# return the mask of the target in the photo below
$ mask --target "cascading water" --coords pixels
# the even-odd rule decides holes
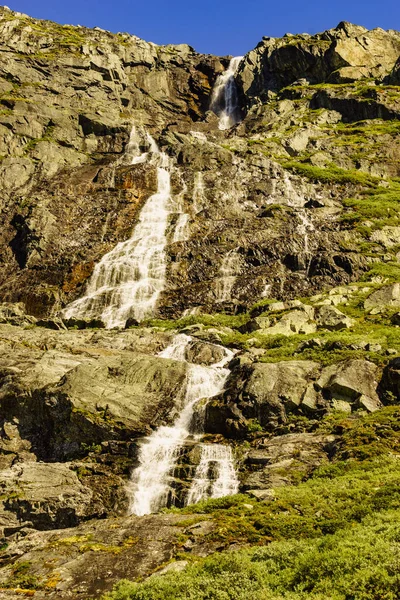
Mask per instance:
[[[225,302],[230,300],[232,290],[235,283],[238,272],[240,268],[240,257],[234,250],[227,253],[222,262],[219,273],[219,277],[216,283],[216,296],[218,302]]]
[[[175,205],[176,203],[176,211],[178,215],[176,223],[173,237],[172,242],[180,242],[188,240],[190,236],[190,230],[189,221],[190,217],[188,213],[185,212],[184,207],[184,199],[187,192],[187,187],[186,183],[182,180],[183,188],[180,193],[176,198]]]
[[[199,213],[203,209],[204,205],[204,190],[205,192],[203,176],[202,172],[197,172],[194,179],[193,196],[193,209],[195,213]]]
[[[298,226],[297,229],[304,241],[304,253],[308,260],[309,257],[308,232],[314,231],[314,226],[311,220],[308,218],[306,210],[304,208],[305,198],[298,193],[294,187],[288,175],[285,173],[284,181],[288,197],[288,205],[297,209],[297,214],[301,222]]]
[[[202,444],[201,451],[201,457],[188,493],[186,504],[194,504],[205,498],[219,498],[225,496],[236,494],[239,488],[239,482],[235,470],[231,447],[219,444]]]
[[[239,64],[243,57],[239,56],[231,59],[227,70],[218,77],[214,86],[212,93],[210,106],[211,110],[219,116],[219,129],[224,130],[231,128],[242,120],[238,99],[238,94],[235,79],[235,75],[239,66]]]
[[[170,215],[173,211],[170,180],[170,160],[165,153],[160,152],[155,141],[149,134],[138,130],[134,127],[127,147],[126,156],[132,164],[148,162],[157,166],[157,192],[148,199],[139,215],[139,220],[130,239],[117,245],[111,252],[107,253],[95,267],[87,288],[86,295],[70,304],[63,312],[64,317],[89,319],[100,318],[108,328],[123,327],[130,316],[140,321],[153,313],[160,293],[165,288],[166,270],[166,260],[165,249],[167,242],[166,232]]]
[[[179,417],[172,426],[161,426],[145,439],[139,453],[139,467],[133,472],[131,480],[131,494],[132,500],[130,508],[131,513],[141,516],[156,511],[167,504],[171,489],[170,485],[172,473],[182,447],[186,439],[190,438],[194,407],[200,400],[215,396],[223,390],[229,371],[225,366],[231,359],[234,353],[229,350],[225,349],[225,357],[219,362],[209,367],[192,364],[188,364],[188,372],[184,405]],[[181,334],[176,336],[172,344],[162,352],[159,356],[186,362],[186,350],[192,339],[188,336]],[[220,490],[236,489],[236,484],[229,485],[221,483],[225,476],[221,474],[220,484],[211,486],[211,493],[221,493]],[[231,455],[230,460],[230,468],[235,480],[236,476]],[[210,493],[209,486],[203,494]],[[198,491],[195,497],[199,497]]]

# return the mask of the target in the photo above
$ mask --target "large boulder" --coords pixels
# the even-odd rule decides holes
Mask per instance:
[[[384,286],[374,292],[368,296],[364,303],[365,309],[370,310],[368,309],[382,308],[386,306],[396,307],[400,307],[400,283],[395,283],[390,285]]]
[[[322,391],[324,396],[329,399],[332,408],[348,412],[361,408],[371,412],[381,407],[381,403],[377,393],[379,369],[374,363],[364,360],[355,359],[346,361],[327,367],[323,370],[319,379],[316,384]]]
[[[239,366],[228,383],[227,389],[223,395],[208,402],[206,407],[205,422],[205,431],[212,433],[222,433],[230,437],[244,437],[248,430],[249,420],[256,420],[264,429],[273,430],[278,426],[286,422],[288,413],[305,411],[315,413],[325,405],[322,396],[314,391],[313,382],[319,375],[319,365],[311,361],[285,361],[276,363],[256,363],[248,365]]]
[[[185,359],[191,363],[197,364],[210,365],[218,363],[225,358],[226,354],[223,346],[196,340],[192,340],[187,346]]]
[[[317,322],[319,327],[330,330],[335,331],[344,329],[349,328],[354,325],[354,320],[347,316],[339,310],[333,306],[329,305],[325,305],[320,307],[319,308],[317,314]]]
[[[6,536],[23,527],[33,527],[40,530],[52,529],[75,526],[83,519],[104,516],[106,510],[93,501],[93,491],[81,483],[76,472],[70,469],[70,464],[25,462],[16,464],[6,470],[1,471],[0,496],[0,525],[3,529],[2,533]],[[15,514],[18,518],[18,525],[14,524]]]
[[[334,436],[325,436],[306,433],[298,433],[284,435],[265,440],[255,449],[250,450],[245,461],[245,474],[241,484],[244,490],[258,498],[268,497],[268,492],[270,488],[296,483],[307,477],[312,471],[323,463],[327,463],[331,445],[334,441]]]

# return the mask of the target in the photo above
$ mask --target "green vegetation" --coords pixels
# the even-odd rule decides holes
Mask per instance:
[[[89,445],[83,442],[80,445],[81,449],[85,454],[90,453],[95,453],[99,454],[102,450],[102,446],[100,444],[96,444],[94,443]]]
[[[375,262],[372,266],[367,273],[363,276],[362,280],[368,281],[376,277],[384,278],[388,282],[396,282],[400,281],[400,264],[393,262]]]
[[[120,545],[110,545],[100,541],[93,540],[93,536],[89,534],[90,535],[77,535],[59,539],[57,542],[53,542],[53,545],[58,546],[75,546],[80,553],[91,552],[102,552],[114,554],[119,554],[125,550],[134,546],[137,542],[136,538],[130,537],[126,538]]]
[[[344,134],[353,138],[360,138],[365,144],[366,138],[373,136],[386,135],[397,136],[400,132],[400,121],[396,120],[378,121],[380,120],[365,120],[363,121],[359,121],[355,123],[346,123],[340,122],[335,124],[334,128],[337,133]],[[400,94],[400,87],[399,89],[399,96]]]
[[[192,563],[182,572],[149,579],[143,583],[121,582],[102,600],[165,600],[177,598],[191,600],[238,600],[252,598],[279,600],[328,599],[341,600],[396,600],[400,591],[399,563],[400,559],[400,462],[396,453],[400,448],[400,411],[398,407],[390,407],[366,416],[335,414],[327,416],[315,432],[338,435],[334,459],[318,467],[309,479],[294,486],[276,488],[272,500],[260,502],[244,494],[201,502],[183,509],[169,509],[176,513],[197,514],[199,522],[205,517],[215,525],[206,538],[222,547],[246,545],[247,549],[214,554],[205,559],[192,558]],[[187,558],[186,554],[178,554],[177,558]],[[181,527],[188,526],[183,520]],[[187,539],[183,533],[182,543]]]
[[[113,593],[105,595],[103,600],[209,600],[284,600],[345,600],[349,599],[366,600],[396,600],[400,591],[399,563],[400,557],[399,527],[398,522],[400,511],[392,510],[364,520],[347,531],[315,540],[301,540],[291,539],[285,542],[275,542],[264,548],[255,548],[245,551],[215,555],[187,568],[183,573],[156,577],[142,584],[121,582]]]
[[[175,320],[152,319],[148,320],[143,323],[146,326],[163,328],[165,330],[181,330],[192,325],[199,324],[209,327],[239,327],[247,321],[248,317],[246,314],[236,315],[228,315],[221,313],[217,313],[211,315],[207,314],[191,315]]]
[[[3,586],[6,588],[15,589],[23,589],[32,590],[36,589],[40,587],[40,582],[39,578],[31,573],[31,562],[26,561],[15,564],[12,568],[11,575]]]
[[[287,169],[295,172],[312,180],[328,183],[349,184],[372,186],[376,186],[380,179],[364,172],[356,170],[348,170],[337,167],[336,165],[332,163],[326,168],[315,166],[308,163],[293,161],[282,162],[282,166]]]
[[[367,235],[375,229],[380,229],[385,226],[398,226],[400,223],[400,184],[396,181],[390,181],[387,188],[380,186],[375,188],[363,191],[358,198],[348,199],[343,201],[344,206],[352,209],[352,211],[344,213],[341,220],[352,225],[352,226],[362,224],[368,220],[368,226],[358,230]]]

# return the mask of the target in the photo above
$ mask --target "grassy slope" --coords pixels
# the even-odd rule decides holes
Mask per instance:
[[[182,552],[175,558],[191,560],[189,566],[182,572],[152,578],[142,583],[120,582],[112,593],[104,595],[103,600],[276,600],[280,599],[301,600],[305,598],[315,600],[396,600],[400,593],[400,457],[400,438],[399,407],[391,407],[367,416],[330,415],[320,424],[320,431],[342,433],[335,458],[331,463],[318,469],[309,480],[296,485],[276,489],[273,500],[261,503],[245,495],[203,502],[176,512],[195,514],[199,521],[205,518],[214,521],[216,526],[210,537],[224,548],[243,546],[241,550],[227,550],[204,559],[194,559]]]

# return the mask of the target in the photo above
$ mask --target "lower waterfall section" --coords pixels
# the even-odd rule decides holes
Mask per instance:
[[[210,366],[206,366],[189,363],[183,406],[180,414],[173,425],[160,427],[144,440],[139,453],[139,466],[132,474],[130,486],[131,499],[130,512],[139,516],[155,512],[168,504],[172,491],[172,474],[180,455],[182,447],[188,439],[196,440],[200,432],[192,431],[194,409],[200,400],[210,398],[218,394],[223,390],[229,371],[225,366],[235,354],[231,350],[224,349],[224,359]],[[189,491],[187,501],[196,502],[204,498],[233,494],[237,492],[238,482],[234,466],[233,456],[230,447],[201,444],[201,453],[200,462],[195,473],[192,486]],[[180,334],[174,337],[173,343],[158,356],[186,362],[186,351],[192,340],[188,335]]]
[[[219,444],[202,444],[200,461],[191,484],[186,501],[187,505],[196,503],[205,498],[218,498],[235,494],[239,491],[239,481],[234,466],[234,462],[231,447]]]

